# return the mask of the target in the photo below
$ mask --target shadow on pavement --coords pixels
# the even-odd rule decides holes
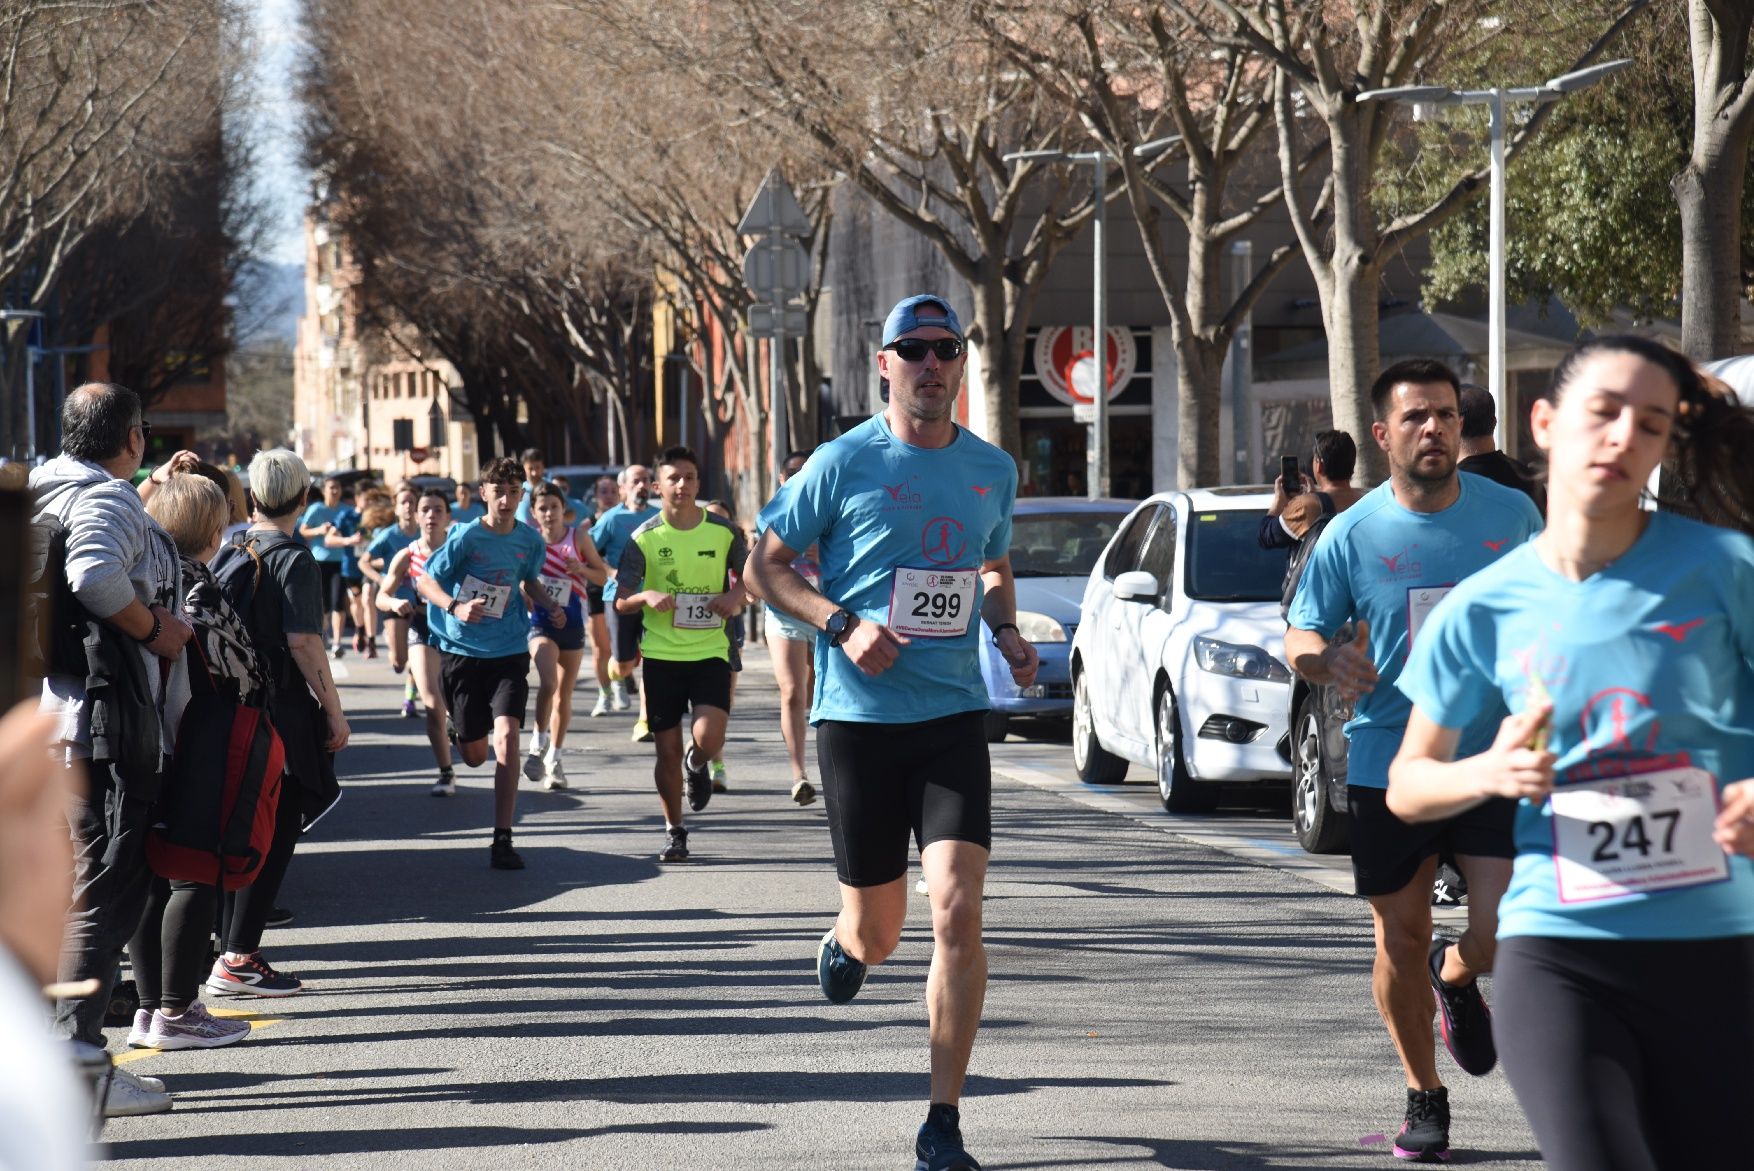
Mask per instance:
[[[1068,1142],[1082,1145],[1101,1144],[1138,1151],[1097,1160],[1085,1155],[1077,1159],[1080,1166],[1098,1167],[1107,1164],[1137,1166],[1147,1158],[1160,1167],[1184,1171],[1239,1171],[1293,1167],[1318,1168],[1327,1164],[1355,1165],[1361,1151],[1327,1146],[1296,1146],[1190,1139],[1152,1139],[1141,1137],[1078,1136],[1043,1136],[1041,1143]],[[1492,1163],[1540,1163],[1541,1157],[1537,1151],[1500,1151],[1456,1149],[1447,1163],[1451,1166]],[[1029,1168],[1059,1168],[1065,1166],[1063,1159],[1045,1158],[1031,1161],[1007,1161],[1002,1164],[1008,1171],[1022,1171]],[[1375,1153],[1385,1155],[1386,1149],[1379,1147]]]
[[[561,1143],[618,1134],[735,1134],[769,1129],[768,1123],[694,1122],[680,1121],[612,1126],[576,1130],[471,1126],[278,1133],[233,1133],[170,1139],[125,1141],[111,1144],[110,1156],[123,1159],[225,1157],[253,1158],[278,1156],[300,1158],[324,1155],[434,1151],[463,1148],[489,1148],[514,1149],[521,1145]]]

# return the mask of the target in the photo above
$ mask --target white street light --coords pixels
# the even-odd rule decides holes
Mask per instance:
[[[1108,396],[1105,254],[1106,248],[1106,175],[1108,156],[1105,151],[1071,152],[1056,150],[1032,150],[1008,153],[1002,157],[1006,162],[1029,161],[1087,164],[1093,167],[1093,199],[1095,203],[1093,225],[1093,344],[1094,374],[1093,413],[1087,444],[1086,496],[1094,501],[1110,495],[1109,457]],[[1182,140],[1179,134],[1134,146],[1132,156],[1141,160],[1154,159]]]
[[[1506,356],[1506,310],[1505,275],[1506,103],[1545,103],[1589,87],[1632,65],[1631,59],[1618,59],[1555,77],[1538,86],[1513,88],[1497,87],[1480,90],[1457,90],[1441,86],[1405,86],[1360,92],[1356,101],[1383,101],[1443,105],[1488,105],[1490,112],[1491,159],[1490,171],[1489,322],[1489,388],[1497,415],[1495,441],[1500,450],[1507,449]]]

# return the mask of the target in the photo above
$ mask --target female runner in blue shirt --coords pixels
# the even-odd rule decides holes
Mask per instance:
[[[1754,655],[1754,544],[1745,533],[1754,517],[1754,418],[1727,393],[1714,393],[1685,358],[1640,337],[1603,337],[1580,346],[1555,371],[1550,395],[1532,408],[1532,435],[1549,458],[1549,517],[1543,534],[1458,586],[1424,626],[1399,683],[1415,707],[1389,780],[1388,807],[1408,822],[1449,817],[1492,796],[1519,797],[1513,879],[1500,905],[1494,1004],[1499,1055],[1549,1166],[1556,1171],[1668,1171],[1749,1166],[1751,1142],[1736,1123],[1754,1096],[1754,779]],[[1666,456],[1684,491],[1676,506],[1726,528],[1640,507],[1640,491]],[[1482,754],[1454,761],[1459,729],[1492,712],[1504,717],[1495,743]]]

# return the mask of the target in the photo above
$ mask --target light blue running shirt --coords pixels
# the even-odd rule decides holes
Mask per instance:
[[[1017,483],[1016,465],[1008,454],[959,427],[953,443],[942,449],[916,448],[897,439],[879,414],[816,451],[763,510],[758,523],[795,551],[819,545],[823,594],[865,620],[891,625],[890,603],[897,570],[973,570],[1008,553]],[[967,630],[954,638],[915,638],[901,648],[896,664],[877,677],[868,677],[824,637],[815,641],[816,683],[811,721],[917,722],[990,707],[978,663],[978,639],[988,636],[979,615],[983,592],[977,571]]]
[[[1540,513],[1525,494],[1472,474],[1459,472],[1460,494],[1455,504],[1437,513],[1417,513],[1397,503],[1390,483],[1380,485],[1327,524],[1306,567],[1287,618],[1289,626],[1332,637],[1346,621],[1356,618],[1369,622],[1369,652],[1380,677],[1373,691],[1360,698],[1345,729],[1349,739],[1348,784],[1364,787],[1387,788],[1389,766],[1399,748],[1412,705],[1395,685],[1408,656],[1410,628],[1425,620],[1442,593],[1517,547],[1542,528]],[[1466,756],[1491,744],[1491,728],[1466,729],[1461,750]]]
[[[1534,680],[1555,707],[1548,748],[1557,755],[1557,791],[1603,779],[1687,766],[1706,771],[1722,784],[1754,776],[1754,542],[1743,535],[1659,512],[1625,556],[1583,582],[1573,582],[1550,569],[1529,545],[1467,581],[1431,616],[1400,685],[1424,714],[1447,728],[1486,718],[1495,723],[1528,705]],[[1754,864],[1741,857],[1727,858],[1727,879],[1673,889],[1610,896],[1576,883],[1562,902],[1553,804],[1521,801],[1515,827],[1517,852],[1511,886],[1499,905],[1499,935],[1615,939],[1695,939],[1754,934]],[[1608,852],[1607,862],[1663,865],[1699,828],[1683,808],[1675,818],[1650,818],[1631,832],[1579,828],[1588,856]]]
[[[397,552],[411,544],[419,535],[418,529],[411,533],[404,533],[398,525],[391,525],[375,535],[366,548],[367,555],[380,563],[377,570],[382,574],[387,570],[390,562]],[[410,581],[406,580],[394,596],[413,602],[419,601]]]
[[[344,504],[332,508],[319,501],[308,506],[297,523],[300,529],[326,524],[335,524],[339,530],[344,512],[352,511],[348,505]],[[319,562],[339,564],[345,560],[345,551],[341,548],[328,546],[322,536],[304,539],[315,560]]]
[[[485,507],[479,500],[472,501],[468,506],[457,506],[453,499],[452,506],[452,524],[464,524],[484,517],[486,512]]]
[[[632,510],[624,504],[618,504],[605,512],[590,529],[591,538],[603,560],[612,570],[603,588],[603,598],[606,606],[615,600],[617,585],[614,568],[619,566],[621,557],[634,531],[643,523],[659,513],[659,508],[654,504],[648,504],[644,510]]]
[[[527,525],[515,525],[509,534],[496,534],[481,520],[453,527],[445,543],[427,559],[425,570],[449,595],[465,599],[476,594],[504,599],[501,617],[466,623],[436,606],[428,605],[429,625],[439,650],[479,658],[500,658],[526,652],[530,614],[518,583],[539,581],[547,550],[540,534]]]

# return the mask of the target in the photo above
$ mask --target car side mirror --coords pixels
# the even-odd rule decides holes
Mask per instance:
[[[1143,571],[1130,571],[1118,575],[1114,580],[1112,588],[1114,596],[1119,600],[1154,603],[1160,592],[1160,586],[1154,574]]]

